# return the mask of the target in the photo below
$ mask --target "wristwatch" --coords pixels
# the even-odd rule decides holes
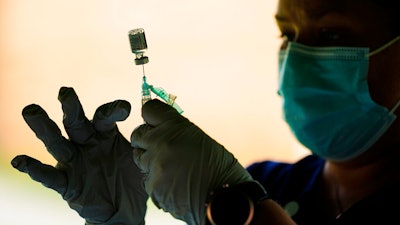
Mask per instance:
[[[268,194],[260,183],[256,181],[250,181],[231,186],[227,184],[224,185],[220,188],[210,194],[210,197],[206,204],[206,225],[249,225],[254,218],[256,206],[262,201],[269,198]]]

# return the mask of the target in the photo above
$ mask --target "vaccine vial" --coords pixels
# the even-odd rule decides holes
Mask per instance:
[[[144,55],[144,54],[147,49],[147,44],[144,29],[142,28],[138,28],[136,29],[130,30],[128,34],[132,53],[134,53],[136,57],[135,60],[135,64],[138,65],[142,65],[148,63],[149,61],[148,57]]]

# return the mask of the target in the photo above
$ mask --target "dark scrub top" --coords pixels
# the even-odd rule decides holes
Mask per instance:
[[[308,156],[293,164],[269,161],[252,164],[247,168],[251,175],[263,185],[272,199],[278,202],[292,217],[295,222],[299,225],[390,225],[400,224],[400,183],[384,188],[373,195],[357,203],[343,213],[337,218],[333,218],[324,214],[323,206],[317,204],[318,197],[315,195],[318,181],[322,172],[325,161],[317,156]]]

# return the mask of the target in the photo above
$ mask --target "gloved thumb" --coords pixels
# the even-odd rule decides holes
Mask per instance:
[[[142,108],[142,116],[145,122],[150,125],[153,126],[157,126],[165,121],[177,118],[182,116],[177,112],[177,110],[176,109],[169,105],[157,99],[153,99],[145,103]]]

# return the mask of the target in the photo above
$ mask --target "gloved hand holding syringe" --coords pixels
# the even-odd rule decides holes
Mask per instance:
[[[151,92],[152,92],[156,95],[162,99],[168,104],[172,106],[180,113],[184,112],[175,102],[176,96],[168,93],[163,89],[159,87],[155,87],[147,83],[146,77],[144,69],[144,64],[148,63],[149,61],[148,57],[144,55],[144,54],[147,49],[147,44],[143,28],[139,28],[135,29],[129,31],[129,38],[132,52],[136,55],[135,62],[136,65],[142,65],[143,69],[142,97],[142,105],[148,101],[152,99]]]

